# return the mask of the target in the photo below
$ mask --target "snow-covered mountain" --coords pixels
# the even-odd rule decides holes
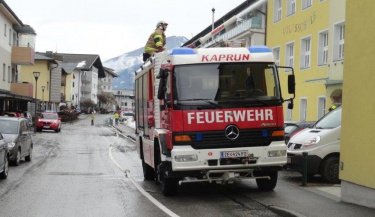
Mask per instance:
[[[103,65],[114,70],[119,76],[113,80],[113,89],[134,89],[134,83],[135,71],[139,69],[140,65],[144,62],[142,61],[143,55],[144,47],[140,48],[124,54],[120,56],[112,58],[103,62]],[[169,50],[173,48],[179,47],[189,39],[183,36],[172,36],[167,38],[167,43],[165,47]]]

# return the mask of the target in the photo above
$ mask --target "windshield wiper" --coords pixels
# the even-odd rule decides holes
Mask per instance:
[[[182,101],[203,101],[207,103],[216,107],[217,108],[223,109],[222,108],[222,107],[216,103],[212,101],[209,99],[187,99],[183,100],[178,100],[179,102]]]

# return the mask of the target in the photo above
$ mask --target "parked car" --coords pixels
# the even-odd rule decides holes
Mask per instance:
[[[129,118],[133,118],[134,119],[135,114],[132,112],[127,112],[123,111],[120,116],[120,121],[125,121]]]
[[[76,108],[75,111],[77,114],[81,114],[82,112],[80,108]]]
[[[61,119],[56,112],[43,112],[40,118],[38,118],[36,126],[36,131],[40,132],[44,129],[53,130],[56,132],[61,132]]]
[[[284,136],[285,140],[286,145],[292,136],[293,136],[300,131],[304,129],[312,126],[315,122],[299,121],[293,122],[289,121],[284,123],[284,128],[285,134]]]
[[[7,143],[7,147],[9,150],[9,162],[16,166],[19,165],[22,158],[25,158],[26,161],[31,161],[32,157],[33,141],[32,143],[31,133],[27,126],[27,120],[24,118],[4,117],[0,117],[0,131],[2,135]]]
[[[296,169],[302,172],[303,156],[303,152],[308,153],[307,160],[308,168],[307,172],[308,176],[312,176],[316,174],[320,174],[327,181],[331,183],[339,183],[339,165],[340,149],[341,127],[341,119],[342,107],[338,107],[337,109],[333,110],[320,119],[319,121],[310,128],[306,128],[291,138],[287,145],[287,167],[290,168]]]
[[[9,160],[9,152],[7,147],[7,143],[1,133],[0,134],[0,179],[6,179],[8,175],[9,169],[8,158]]]

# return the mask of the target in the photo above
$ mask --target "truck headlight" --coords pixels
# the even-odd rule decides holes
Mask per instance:
[[[175,161],[178,162],[187,162],[196,161],[198,160],[198,156],[196,155],[178,155],[176,156],[175,157]]]
[[[9,148],[13,148],[15,145],[15,143],[14,142],[10,142],[7,144]]]
[[[307,148],[311,146],[316,145],[318,142],[319,144],[319,142],[321,138],[320,136],[315,136],[311,138],[304,143],[302,144],[302,148]]]
[[[271,151],[268,151],[268,157],[279,157],[286,156],[286,150],[275,150]]]

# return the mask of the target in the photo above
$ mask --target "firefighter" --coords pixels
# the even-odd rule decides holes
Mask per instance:
[[[148,58],[158,52],[161,52],[165,50],[164,45],[165,47],[166,41],[166,37],[164,33],[166,31],[168,24],[167,22],[163,21],[159,21],[156,26],[156,28],[154,32],[150,35],[147,42],[145,46],[145,51],[143,54],[143,61],[146,62]]]
[[[337,106],[336,105],[332,105],[329,109],[329,112],[337,108]]]

